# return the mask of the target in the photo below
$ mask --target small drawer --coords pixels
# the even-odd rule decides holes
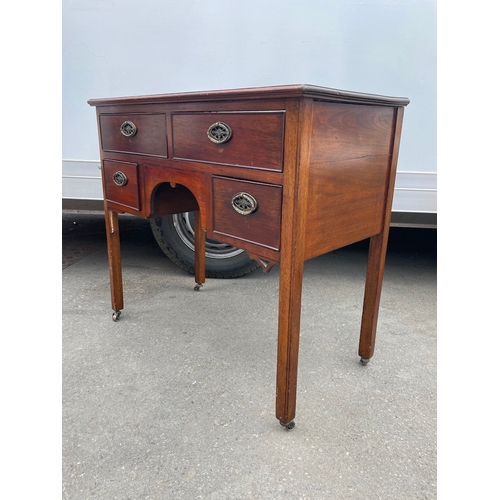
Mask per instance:
[[[165,113],[159,114],[132,114],[100,115],[100,129],[102,149],[105,151],[111,151],[142,154],[149,155],[167,157],[166,118]]]
[[[181,159],[282,171],[283,158],[284,112],[237,112],[233,113],[181,113],[172,115],[173,143],[173,156],[177,159]]]
[[[103,173],[105,193],[106,200],[137,211],[141,210],[138,176],[138,165],[134,163],[121,162],[117,161],[103,160]]]
[[[228,236],[276,250],[280,249],[280,231],[282,190],[281,186],[214,176],[212,179],[213,185],[213,229],[214,233]]]

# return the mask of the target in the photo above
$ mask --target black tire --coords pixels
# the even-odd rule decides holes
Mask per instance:
[[[150,219],[151,226],[155,239],[166,256],[177,265],[188,272],[194,275],[194,212],[189,212]],[[244,250],[206,238],[206,277],[211,278],[237,278],[250,273],[260,266],[248,256]]]

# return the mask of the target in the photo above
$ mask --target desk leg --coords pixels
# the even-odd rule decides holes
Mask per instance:
[[[196,285],[193,290],[199,291],[201,287],[205,282],[206,276],[206,267],[205,244],[205,232],[203,229],[201,221],[200,211],[199,210],[195,212],[195,236],[194,234],[195,242],[195,279]]]
[[[370,243],[366,277],[366,281],[359,347],[359,354],[361,358],[361,363],[365,366],[373,355],[374,351],[377,324],[380,300],[390,225],[391,211],[394,189],[404,107],[397,107],[395,118],[395,125],[392,149],[389,183],[387,187],[387,195],[382,232],[370,238]]]
[[[361,364],[366,365],[374,352],[378,314],[382,288],[382,283],[385,263],[388,235],[388,231],[384,231],[379,234],[370,238],[370,242],[367,269],[360,338],[359,347],[359,354],[361,358]]]
[[[111,297],[112,307],[114,312],[112,317],[114,321],[117,321],[123,307],[123,293],[122,276],[121,257],[119,231],[118,213],[105,207],[106,234],[107,238],[108,261],[110,277]]]
[[[301,306],[303,263],[289,266],[282,262],[280,266],[279,301],[278,334],[277,385],[276,390],[276,416],[282,425],[288,429],[292,429],[295,425],[293,421],[296,409],[296,397],[297,385]]]

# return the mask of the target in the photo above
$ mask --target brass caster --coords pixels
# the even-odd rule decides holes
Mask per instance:
[[[195,291],[199,291],[203,285],[204,284],[196,284],[194,288]]]
[[[280,421],[280,425],[282,426],[288,431],[292,430],[295,426],[295,422],[293,421],[286,423],[286,424]]]
[[[370,359],[363,358],[361,357],[360,361],[361,365],[366,366],[368,364],[369,360]]]
[[[112,314],[112,318],[114,322],[118,321],[119,317],[120,317],[121,311],[119,310],[117,311],[116,311]]]

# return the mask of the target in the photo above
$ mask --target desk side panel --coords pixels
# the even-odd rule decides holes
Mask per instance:
[[[306,231],[306,259],[308,259],[377,234],[381,231],[388,188],[391,159],[391,143],[394,124],[394,108],[382,106],[330,103],[316,101],[314,105],[313,126],[311,140]]]

